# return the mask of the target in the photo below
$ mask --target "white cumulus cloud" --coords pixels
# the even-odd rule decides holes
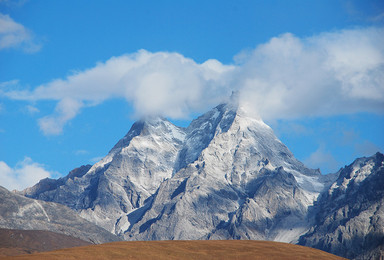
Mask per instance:
[[[3,161],[0,161],[0,185],[10,190],[22,190],[37,183],[40,180],[51,176],[50,172],[44,169],[44,165],[34,162],[31,158],[27,157],[22,161],[17,163],[15,167],[12,168]]]
[[[231,92],[226,84],[226,75],[233,70],[234,66],[226,66],[215,60],[209,60],[202,64],[198,64],[192,60],[176,53],[170,53],[162,52],[152,53],[142,50],[134,54],[114,57],[103,63],[99,63],[93,68],[73,74],[65,79],[59,79],[42,85],[31,91],[21,91],[7,92],[7,96],[14,99],[37,101],[42,100],[57,100],[58,104],[52,114],[39,119],[40,128],[46,134],[50,135],[60,134],[66,122],[75,117],[84,106],[94,106],[105,100],[113,98],[124,98],[129,102],[133,104],[136,110],[136,117],[156,114],[173,118],[186,118],[191,111],[200,111],[208,108],[221,100]],[[228,88],[227,94],[224,88]]]
[[[272,39],[267,43],[259,46],[251,52],[240,56],[239,74],[233,79],[233,85],[237,84],[242,90],[243,101],[264,118],[272,119],[287,118],[296,118],[304,116],[323,116],[361,112],[384,112],[384,106],[384,52],[384,30],[380,28],[367,28],[365,29],[346,30],[329,33],[325,33],[308,38],[300,39],[291,34],[285,34]]]
[[[143,50],[134,53],[111,58],[105,62],[101,62],[92,68],[74,73],[66,78],[54,80],[38,86],[31,91],[8,91],[2,94],[9,98],[36,102],[40,100],[57,100],[55,111],[38,120],[41,130],[46,134],[60,134],[68,121],[72,119],[86,107],[94,106],[108,99],[123,98],[134,106],[136,117],[155,114],[176,119],[185,118],[192,113],[204,111],[229,96],[232,90],[240,90],[241,103],[249,111],[258,115],[267,120],[305,117],[312,116],[324,116],[364,112],[384,113],[384,107],[384,40],[384,28],[370,27],[329,32],[305,38],[301,38],[289,33],[278,36],[248,52],[242,52],[234,58],[235,64],[226,65],[212,59],[200,64],[177,53],[159,52],[153,53]]]

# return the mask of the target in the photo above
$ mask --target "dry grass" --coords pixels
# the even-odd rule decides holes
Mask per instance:
[[[91,243],[69,236],[48,231],[34,230],[24,230],[4,229],[0,229],[0,256],[10,256],[15,255],[28,254],[38,252],[49,251],[79,246],[84,246],[91,245]]]
[[[210,241],[148,241],[118,242],[80,247],[70,248],[47,252],[25,255],[1,258],[0,259],[200,259],[290,259],[294,260],[307,259],[325,259],[329,260],[342,258],[319,250],[301,246],[284,243],[265,241],[242,241],[238,240],[216,241],[212,240]]]

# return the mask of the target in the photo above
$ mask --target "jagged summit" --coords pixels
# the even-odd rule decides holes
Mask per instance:
[[[233,91],[231,96],[228,100],[202,115],[192,121],[186,130],[186,135],[183,147],[179,153],[174,172],[176,172],[190,163],[194,162],[202,151],[207,147],[214,137],[229,131],[232,127],[234,131],[238,131],[240,129],[235,129],[231,126],[236,122],[236,124],[242,124],[244,127],[251,122],[259,128],[263,128],[267,131],[273,132],[271,128],[267,125],[259,118],[255,119],[250,117],[240,104],[240,95],[239,91]]]
[[[159,135],[163,134],[166,135],[170,131],[174,136],[167,136],[173,138],[177,141],[177,140],[181,142],[183,141],[185,135],[184,131],[185,131],[183,127],[178,127],[174,125],[166,119],[162,117],[147,117],[134,123],[131,128],[125,136],[117,142],[115,146],[109,151],[112,152],[122,148],[128,146],[131,140],[135,137],[141,135],[143,136],[152,134]]]
[[[178,155],[175,166],[174,172],[176,172],[190,163],[194,162],[198,157],[202,150],[206,148],[214,137],[221,133],[228,131],[228,130],[232,124],[237,112],[238,107],[230,102],[225,104],[222,104],[209,111],[203,115],[192,121],[186,130],[186,137],[182,148]]]

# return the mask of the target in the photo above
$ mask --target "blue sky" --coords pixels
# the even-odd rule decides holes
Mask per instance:
[[[244,106],[252,113],[266,121],[297,158],[312,168],[320,168],[323,173],[334,172],[361,156],[369,156],[378,151],[384,152],[384,75],[384,4],[382,0],[255,1],[64,1],[0,0],[0,185],[18,189],[29,187],[43,177],[61,177],[74,168],[84,164],[93,164],[108,152],[119,139],[125,135],[134,121],[144,115],[159,114],[167,117],[179,125],[186,126],[190,119],[208,110],[230,95],[232,90],[240,90]]]

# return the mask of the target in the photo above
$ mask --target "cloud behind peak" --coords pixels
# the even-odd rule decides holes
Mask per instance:
[[[384,29],[376,27],[368,27],[323,33],[307,38],[299,38],[289,33],[278,36],[250,51],[241,53],[235,57],[236,65],[226,65],[217,60],[212,59],[200,64],[178,53],[141,51],[111,58],[105,62],[98,63],[92,68],[74,73],[66,78],[54,80],[41,85],[30,91],[9,91],[4,94],[9,98],[29,101],[50,100],[57,101],[56,109],[51,114],[39,119],[40,127],[45,134],[59,134],[67,122],[76,116],[85,107],[94,106],[108,99],[123,98],[133,106],[137,117],[155,114],[176,119],[185,118],[192,113],[201,112],[215,105],[229,96],[232,90],[241,90],[240,100],[251,110],[265,119],[294,118],[310,116],[323,116],[361,112],[383,113],[384,109],[384,47],[380,43],[384,42]]]

